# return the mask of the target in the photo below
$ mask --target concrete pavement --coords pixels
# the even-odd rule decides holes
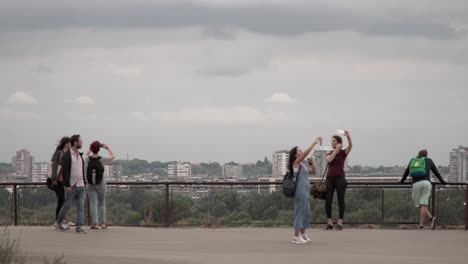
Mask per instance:
[[[348,229],[341,232],[314,229],[308,232],[313,242],[306,245],[295,245],[290,242],[292,235],[292,229],[249,228],[229,229],[159,229],[112,227],[107,230],[88,230],[88,235],[78,235],[72,230],[65,232],[56,231],[49,227],[8,227],[13,238],[21,236],[21,246],[34,261],[38,261],[44,256],[52,257],[64,254],[69,264],[97,263],[101,264],[140,263],[185,264],[193,263],[206,264],[240,264],[257,263],[280,264],[291,263],[364,264],[368,263],[389,264],[402,263],[415,264],[468,263],[468,232],[460,230],[448,231],[443,230],[433,231],[401,230],[376,230]]]

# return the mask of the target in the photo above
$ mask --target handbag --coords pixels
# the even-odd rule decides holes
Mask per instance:
[[[296,177],[294,177],[294,172],[287,172],[283,180],[283,193],[286,197],[290,198],[294,198],[295,196],[296,188],[297,184]],[[302,165],[299,167],[298,174],[298,176],[301,170],[302,166]]]
[[[48,179],[52,179],[53,172],[53,168],[56,163],[58,163],[57,166],[57,170],[56,172],[58,177],[60,175],[62,168],[62,166],[60,164],[63,156],[63,152],[62,154],[61,152],[59,160],[51,162],[51,163],[48,168],[46,174],[46,176]]]
[[[51,163],[48,168],[46,174],[46,175],[48,179],[52,179],[53,169],[55,163]],[[62,167],[61,165],[57,165],[57,175],[60,175]]]
[[[328,170],[328,164],[324,172],[320,181],[313,184],[311,190],[311,195],[312,195],[314,199],[318,199],[325,200],[327,195],[328,190],[327,189],[326,183],[324,180],[326,174]]]

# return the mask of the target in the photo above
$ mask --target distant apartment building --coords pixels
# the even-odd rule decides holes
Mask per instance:
[[[21,149],[23,150],[17,151],[16,155],[12,158],[12,164],[16,173],[17,177],[24,177],[28,179],[28,181],[32,181],[33,172],[34,158],[30,153],[30,152],[25,149]]]
[[[272,162],[273,166],[272,175],[273,178],[281,178],[286,174],[288,170],[289,152],[288,150],[281,150],[283,151],[278,151],[273,153],[273,158]]]
[[[110,163],[105,165],[104,168],[104,176],[106,180],[118,180],[122,178],[122,170],[123,172],[122,166],[120,163],[116,162],[112,162]]]
[[[38,163],[34,163],[33,166],[32,178],[32,182],[44,182],[47,180],[47,176],[46,176],[48,168],[49,168],[50,164],[50,162],[40,162]]]
[[[191,177],[192,173],[191,172],[191,163],[187,162],[182,162],[178,161],[180,162],[175,162],[168,165],[168,177]]]
[[[237,164],[225,164],[223,167],[223,177],[230,178],[241,178],[243,175],[243,169],[241,165]]]
[[[314,162],[316,170],[316,174],[315,177],[322,177],[327,167],[328,163],[326,159],[327,154],[331,151],[332,151],[332,147],[317,147],[314,152],[313,155]]]
[[[468,181],[468,147],[459,146],[459,148],[457,149],[453,149],[450,153],[449,177],[449,181],[452,182],[462,182],[467,183]]]

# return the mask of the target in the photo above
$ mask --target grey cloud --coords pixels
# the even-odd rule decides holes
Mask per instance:
[[[4,3],[0,11],[0,28],[4,30],[43,29],[73,27],[151,27],[167,28],[197,26],[212,28],[217,27],[237,28],[263,34],[286,36],[292,36],[312,32],[351,31],[372,35],[385,35],[407,37],[419,37],[441,39],[450,39],[458,37],[461,33],[452,26],[453,20],[463,16],[455,16],[454,11],[434,15],[432,11],[424,13],[425,7],[421,4],[421,15],[409,15],[403,7],[386,15],[385,10],[366,9],[360,10],[350,10],[335,3],[327,5],[315,2],[311,3],[286,6],[252,4],[248,6],[230,6],[204,5],[191,1],[160,1],[156,3],[148,1],[109,1],[108,4],[96,5],[94,1],[83,1],[77,2],[72,5],[65,1],[52,1],[28,1]],[[461,2],[456,3],[462,5],[461,10],[466,10],[466,5]]]
[[[33,67],[32,66],[32,71],[35,72],[43,74],[47,74],[52,73],[54,72],[52,68],[42,63],[41,63],[37,65]]]

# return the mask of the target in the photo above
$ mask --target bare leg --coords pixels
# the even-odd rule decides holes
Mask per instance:
[[[299,237],[300,235],[300,233],[301,229],[296,229],[294,233],[295,238],[296,237]]]
[[[421,206],[421,208],[419,210],[419,226],[424,226],[425,218],[425,209],[424,211],[423,206]]]
[[[422,205],[420,209],[420,214],[419,212],[420,218],[419,225],[422,226],[424,226],[426,218],[427,217],[428,219],[432,219],[432,216],[428,209],[429,208],[425,205]]]

